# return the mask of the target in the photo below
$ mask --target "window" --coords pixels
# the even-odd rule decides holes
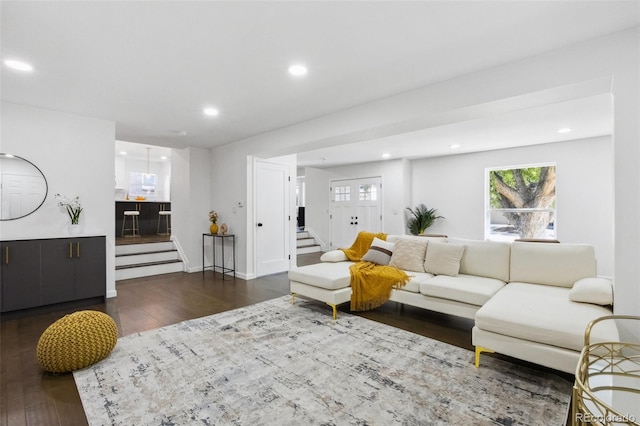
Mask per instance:
[[[335,187],[334,196],[334,201],[350,201],[350,186],[348,185],[346,186],[337,186]]]
[[[534,239],[556,239],[555,185],[556,181],[556,170],[553,164],[546,165],[487,169],[487,210],[485,222],[485,237],[490,240],[512,241],[519,238]]]
[[[359,186],[359,200],[364,201],[377,201],[377,186],[374,184],[363,184]]]
[[[130,175],[129,196],[150,196],[155,194],[156,182],[156,175],[139,172],[131,172]]]

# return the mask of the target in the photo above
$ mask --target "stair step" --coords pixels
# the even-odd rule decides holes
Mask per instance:
[[[173,261],[152,262],[144,264],[117,266],[116,269],[116,281],[127,279],[156,275],[178,272],[183,271],[183,262],[180,260],[171,260]]]
[[[303,239],[298,239],[297,242],[297,247],[301,247],[305,246],[314,245],[316,244],[316,242],[314,238],[307,238]]]
[[[309,232],[303,231],[301,232],[297,232],[296,237],[297,235],[297,239],[303,239],[310,238],[310,236]]]
[[[176,263],[181,263],[183,262],[179,259],[174,259],[170,260],[154,261],[149,262],[132,264],[126,265],[122,265],[116,266],[116,270],[128,269],[133,268],[152,266],[158,265],[162,265]]]
[[[115,262],[116,267],[120,266],[141,264],[145,264],[164,261],[178,260],[178,251],[174,249],[172,250],[158,251],[139,253],[135,253],[116,255]]]
[[[146,252],[165,251],[174,249],[173,242],[170,241],[168,242],[146,243],[136,244],[116,245],[116,256],[121,255],[142,253]]]
[[[298,254],[302,254],[318,252],[322,251],[320,245],[312,245],[314,246],[298,247],[296,253]]]

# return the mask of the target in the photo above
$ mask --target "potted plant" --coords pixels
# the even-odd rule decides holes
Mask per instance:
[[[79,199],[79,195],[71,199],[63,195],[59,194],[55,194],[55,197],[58,201],[58,207],[64,207],[71,221],[71,225],[78,225],[81,212],[83,211]]]
[[[420,204],[414,208],[407,207],[407,209],[411,215],[408,220],[408,228],[412,235],[422,235],[436,220],[444,217],[436,214],[437,210],[436,208],[428,209],[424,204]]]

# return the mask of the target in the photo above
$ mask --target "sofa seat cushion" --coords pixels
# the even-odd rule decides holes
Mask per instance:
[[[345,261],[347,262],[338,262],[334,263],[326,262],[304,266],[292,269],[288,273],[288,277],[291,281],[295,281],[329,290],[333,290],[348,287],[350,286],[350,272],[349,268],[354,262]]]
[[[514,282],[507,285],[491,298],[476,314],[475,322],[477,327],[483,330],[521,339],[550,345],[580,352],[584,344],[584,335],[587,324],[592,320],[605,315],[611,315],[611,310],[601,306],[576,302],[572,302],[569,298],[570,289],[562,287]],[[606,321],[593,328],[591,341],[618,341],[618,334],[614,322]]]
[[[506,284],[503,281],[492,278],[481,277],[469,275],[460,274],[454,277],[443,275],[436,276],[420,284],[420,293],[427,296],[447,299],[479,306],[484,304]]]
[[[428,273],[422,272],[417,272],[409,271],[405,270],[404,272],[410,277],[410,281],[408,282],[402,287],[399,289],[415,293],[420,293],[420,284],[434,277],[433,275]]]

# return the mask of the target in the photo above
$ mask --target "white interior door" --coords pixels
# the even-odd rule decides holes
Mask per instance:
[[[382,183],[380,177],[332,181],[331,190],[331,245],[333,249],[350,247],[359,231],[382,232],[381,200],[382,196]]]
[[[291,219],[288,212],[289,200],[289,167],[285,165],[256,161],[256,180],[255,184],[256,204],[256,221],[255,225],[256,233],[256,276],[262,276],[287,271],[289,267],[289,261],[290,251],[289,246],[290,228],[289,223]]]

